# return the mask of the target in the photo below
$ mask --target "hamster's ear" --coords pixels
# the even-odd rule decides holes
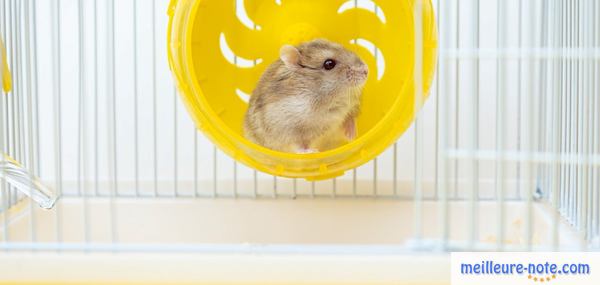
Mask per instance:
[[[300,58],[301,56],[299,51],[296,47],[289,45],[284,45],[280,50],[280,57],[281,59],[287,67],[292,68],[299,67]]]

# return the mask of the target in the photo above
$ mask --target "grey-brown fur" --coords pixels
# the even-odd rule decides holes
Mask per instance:
[[[320,39],[299,45],[295,48],[290,46],[282,47],[281,58],[270,65],[262,76],[251,97],[244,123],[244,134],[249,140],[271,149],[286,152],[307,152],[322,151],[339,146],[331,141],[340,141],[339,136],[343,136],[343,125],[346,120],[353,120],[359,114],[361,93],[368,71],[367,67],[357,55],[335,43]],[[327,59],[333,59],[338,63],[329,71],[322,66]]]

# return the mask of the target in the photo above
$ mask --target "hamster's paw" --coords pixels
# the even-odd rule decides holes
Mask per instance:
[[[346,119],[343,125],[344,133],[346,137],[350,140],[354,140],[356,137],[356,128],[355,119],[352,117],[350,117]]]
[[[312,149],[308,148],[310,149],[299,149],[295,152],[298,154],[308,154],[316,153],[320,152],[316,149]]]

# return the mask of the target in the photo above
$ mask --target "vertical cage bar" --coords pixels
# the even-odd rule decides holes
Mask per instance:
[[[31,13],[30,6],[30,2],[28,0],[21,2],[23,9],[23,19],[24,33],[22,33],[24,42],[25,59],[24,66],[25,86],[26,84],[25,104],[23,111],[26,115],[26,124],[26,138],[23,142],[25,150],[25,144],[27,147],[26,151],[27,165],[29,173],[29,197],[33,197],[34,193],[34,175],[36,167],[34,159],[33,121],[32,78],[31,33],[30,17]],[[37,227],[34,204],[34,200],[30,199],[29,209],[30,215],[30,222],[31,242],[36,242],[37,238]]]
[[[62,171],[62,113],[61,109],[62,99],[61,62],[61,54],[60,50],[61,46],[61,25],[60,0],[55,0],[52,26],[53,30],[53,34],[52,38],[53,42],[53,62],[54,104],[53,108],[54,116],[54,133],[55,155],[55,187],[57,195],[60,199],[62,195],[63,180]],[[57,242],[62,242],[62,209],[60,201],[56,205],[56,238]]]
[[[233,173],[233,197],[236,198],[238,197],[238,165],[235,159],[232,159]]]
[[[357,195],[357,171],[355,167],[352,171],[352,193],[353,197],[356,197]]]
[[[293,178],[293,192],[292,197],[293,199],[297,198],[298,187],[297,182],[297,178]]]
[[[138,108],[139,102],[139,94],[138,71],[138,9],[137,0],[133,0],[132,22],[133,26],[133,38],[132,42],[133,56],[132,58],[133,62],[133,76],[134,104],[133,112],[134,134],[134,140],[133,144],[134,152],[134,178],[135,196],[138,197],[140,196],[139,162],[139,112]]]
[[[13,102],[15,94],[15,82],[13,82],[12,88],[7,94],[5,103],[6,111],[5,115],[6,129],[6,153],[10,156],[14,156],[14,136],[15,138],[14,129],[14,111],[15,113]],[[14,49],[14,15],[14,1],[9,1],[8,3],[6,19],[7,21],[6,46],[6,53],[8,64],[14,74],[15,71],[15,63],[14,58],[11,54]],[[7,198],[9,206],[13,205],[13,188],[9,183],[7,186]]]
[[[587,125],[584,129],[588,132],[588,139],[586,140],[588,144],[586,160],[588,162],[586,171],[588,178],[587,182],[588,200],[588,207],[586,213],[588,214],[587,221],[587,230],[589,239],[594,238],[594,218],[593,213],[595,212],[594,203],[595,194],[594,189],[594,165],[590,165],[594,156],[594,136],[596,135],[596,131],[594,128],[594,118],[595,96],[593,92],[594,77],[592,77],[594,60],[586,60],[586,67],[587,69],[585,82],[587,83],[585,96],[588,97],[588,116]],[[583,10],[587,12],[587,22],[592,24],[590,25],[584,25],[586,38],[586,42],[585,44],[586,50],[593,50],[594,44],[594,34],[592,33],[595,22],[594,15],[594,1],[588,0],[586,10]]]
[[[589,196],[588,181],[589,163],[588,159],[589,137],[588,125],[589,113],[589,108],[590,104],[587,89],[588,82],[587,77],[588,72],[586,58],[584,55],[583,50],[587,48],[587,33],[586,22],[589,22],[588,16],[589,7],[587,7],[588,1],[585,0],[580,3],[579,12],[579,42],[578,46],[580,66],[579,86],[581,97],[581,107],[580,136],[580,160],[581,164],[579,169],[580,171],[580,188],[581,186],[580,213],[581,228],[585,240],[589,239],[588,222],[588,206]]]
[[[233,162],[233,195],[236,199],[238,196],[238,165],[236,161],[234,159]]]
[[[562,19],[561,32],[560,47],[562,51],[561,70],[561,100],[560,123],[561,136],[560,147],[560,154],[566,156],[567,151],[567,110],[568,106],[567,102],[568,84],[568,60],[566,56],[567,55],[568,33],[568,9],[566,2],[562,1],[560,6],[561,18]],[[560,190],[561,194],[560,209],[562,214],[566,216],[568,208],[568,194],[566,190],[568,186],[567,171],[567,165],[562,163],[560,165]]]
[[[11,58],[8,58],[8,53],[10,46],[11,36],[10,38],[11,26],[10,18],[12,3],[9,1],[3,1],[4,9],[5,31],[4,30],[5,47],[7,55],[7,64],[12,70],[12,63]],[[4,105],[4,118],[5,130],[4,134],[6,135],[5,140],[5,154],[10,155],[11,148],[10,143],[10,126],[9,122],[10,118],[9,111],[10,113],[9,105],[10,107],[9,97],[12,93],[10,91],[3,95]],[[3,196],[7,205],[3,207],[7,209],[11,203],[10,198],[11,187],[4,181],[5,186]],[[5,228],[8,228],[8,215],[4,215],[5,224]],[[4,159],[4,155],[2,158]],[[5,234],[6,236],[6,229]]]
[[[8,110],[7,115],[7,122],[8,136],[7,140],[8,146],[8,154],[16,159],[17,151],[15,139],[17,137],[16,130],[16,122],[17,117],[15,105],[15,101],[19,91],[18,81],[13,79],[13,83],[12,90],[9,95],[7,101],[7,106]],[[16,1],[11,1],[9,8],[9,25],[7,49],[10,49],[7,53],[9,64],[12,68],[14,74],[18,73],[18,68],[15,55],[16,29],[17,25],[15,21],[16,7]],[[8,188],[8,198],[11,206],[17,202],[14,188],[9,183]]]
[[[116,243],[118,239],[117,227],[116,198],[118,195],[117,143],[116,134],[116,98],[115,75],[116,70],[115,65],[115,4],[114,0],[109,0],[107,3],[107,29],[108,33],[107,48],[107,86],[108,90],[107,95],[107,114],[108,122],[107,135],[109,148],[108,149],[108,166],[110,186],[109,200],[110,214],[110,230],[112,243]]]
[[[79,134],[78,143],[78,184],[78,193],[80,193],[82,197],[82,212],[84,240],[88,244],[91,238],[90,229],[89,206],[87,187],[87,155],[86,124],[87,120],[86,103],[86,94],[87,96],[85,81],[86,70],[85,65],[85,45],[84,30],[86,26],[84,18],[84,1],[80,0],[78,3],[78,26],[79,54],[79,87],[78,130]]]
[[[398,143],[396,141],[393,146],[393,187],[393,195],[396,197],[398,197],[398,183],[397,166],[398,160],[397,147]]]
[[[109,170],[113,172],[110,174],[112,187],[111,191],[114,192],[113,196],[118,197],[119,195],[118,147],[117,128],[117,110],[116,87],[116,64],[115,25],[115,0],[109,0],[108,19],[108,27],[109,38],[107,42],[107,51],[109,52],[107,58],[107,72],[109,73],[107,77],[107,86],[108,90],[107,99],[108,112],[107,116],[108,120],[108,129],[109,133],[107,137],[109,138],[109,156],[111,156]]]
[[[523,90],[524,86],[522,78],[523,70],[523,61],[524,56],[523,51],[524,46],[523,45],[523,10],[524,8],[522,0],[518,0],[518,14],[517,18],[518,28],[517,44],[519,52],[517,67],[517,92],[516,129],[517,127],[516,134],[517,153],[523,153],[523,120],[522,116],[523,108]],[[521,186],[523,180],[522,171],[522,163],[520,160],[516,162],[516,174],[515,193],[514,198],[523,199],[522,187]],[[530,94],[526,95],[530,97]]]
[[[567,110],[568,106],[566,101],[568,89],[568,60],[566,56],[567,54],[568,32],[568,12],[566,2],[560,2],[560,9],[562,22],[561,25],[561,32],[560,47],[562,51],[561,70],[561,79],[560,83],[561,89],[560,98],[561,102],[560,119],[560,128],[561,132],[560,151],[561,155],[566,156],[567,137]],[[567,195],[567,165],[560,163],[560,190],[561,194],[560,209],[562,213],[566,215],[568,210]]]
[[[475,73],[475,78],[473,81],[471,93],[471,114],[472,114],[470,130],[469,134],[471,134],[471,145],[470,149],[471,153],[471,189],[469,197],[469,248],[474,248],[477,239],[478,225],[477,227],[478,220],[477,218],[478,210],[477,206],[479,189],[479,164],[476,155],[479,149],[479,64],[479,57],[476,57],[472,62]],[[471,25],[475,28],[475,34],[473,38],[473,46],[475,50],[479,50],[480,17],[479,0],[473,0],[473,7],[475,15],[472,19]]]
[[[253,198],[257,198],[258,196],[258,173],[255,169],[253,172]]]
[[[571,80],[570,75],[570,59],[566,57],[569,47],[571,31],[570,30],[570,6],[565,2],[563,7],[564,11],[564,28],[563,41],[562,45],[564,50],[564,72],[563,95],[562,126],[564,130],[563,140],[561,150],[565,155],[569,155],[569,142],[568,137],[570,136],[569,119],[570,118],[569,113],[570,104],[567,95],[570,95],[570,84]],[[569,172],[570,166],[565,163],[562,167],[562,193],[563,195],[562,208],[564,215],[568,216],[570,208],[570,193],[566,190],[570,188]]]
[[[581,21],[581,1],[579,1],[574,3],[574,16],[573,20],[574,30],[574,40],[573,47],[576,51],[574,62],[575,66],[574,72],[575,72],[574,90],[576,100],[574,108],[574,128],[575,138],[574,147],[576,158],[576,162],[573,166],[574,181],[576,195],[574,201],[573,210],[573,214],[576,221],[576,229],[582,233],[582,217],[581,215],[584,191],[582,183],[582,160],[583,146],[582,144],[584,135],[581,129],[582,125],[584,112],[582,106],[584,98],[582,97],[581,90],[582,65],[579,56],[579,49],[581,46],[581,29],[580,25]]]
[[[582,43],[582,61],[584,65],[583,85],[583,95],[586,99],[586,112],[583,130],[587,134],[584,143],[585,147],[584,166],[585,176],[584,180],[585,190],[585,204],[586,210],[584,211],[585,219],[585,228],[588,241],[594,237],[593,228],[594,219],[593,214],[594,210],[593,205],[594,198],[593,177],[593,171],[594,167],[593,160],[594,156],[593,145],[595,131],[592,128],[594,124],[593,120],[594,116],[595,97],[592,92],[593,88],[593,79],[591,76],[593,72],[593,63],[594,61],[589,53],[593,48],[593,36],[591,33],[594,23],[593,15],[594,11],[593,1],[586,0],[583,7],[584,19],[582,23],[582,32],[584,36]]]
[[[4,179],[0,179],[0,206],[3,212],[2,227],[2,236],[5,243],[9,242],[8,215],[9,200],[8,197],[8,185]],[[0,83],[0,157],[0,163],[4,163],[5,159],[5,153],[7,153],[5,141],[7,129],[5,129],[5,116],[7,112],[5,99],[8,94],[5,94],[3,89]],[[7,1],[3,1],[0,6],[0,15],[2,15],[2,19],[0,19],[0,31],[5,37],[7,34],[7,25],[5,22],[7,18]],[[4,64],[2,56],[0,54],[0,73],[2,72],[2,67]],[[5,177],[5,169],[1,168],[0,176]],[[8,37],[0,39],[0,41],[4,41],[5,45],[7,44],[4,39],[8,40]],[[3,76],[0,74],[0,81]]]
[[[564,199],[563,190],[563,174],[561,162],[563,154],[562,150],[563,142],[562,138],[564,129],[563,127],[564,104],[563,100],[564,94],[565,62],[564,57],[555,60],[556,70],[555,81],[555,90],[554,123],[554,147],[553,151],[554,155],[554,172],[553,187],[555,194],[553,199],[556,210],[553,215],[552,236],[552,245],[554,250],[558,250],[560,243],[560,235],[559,231],[560,221],[560,214]],[[553,27],[557,29],[559,35],[555,41],[555,47],[560,49],[563,56],[565,54],[564,46],[565,40],[565,23],[566,19],[565,15],[564,3],[559,0],[555,0],[554,5],[555,15],[558,19],[559,26],[554,22]]]
[[[443,251],[448,249],[450,227],[449,208],[449,199],[448,190],[450,174],[449,170],[450,166],[450,160],[447,154],[449,146],[449,131],[451,126],[449,101],[447,96],[441,96],[438,92],[439,119],[436,123],[442,126],[436,129],[438,133],[437,154],[438,168],[436,179],[436,191],[439,195],[440,200],[438,214],[438,222],[441,228],[441,245]],[[451,42],[450,31],[452,25],[451,12],[446,5],[450,6],[449,1],[438,1],[439,19],[441,26],[444,30],[440,29],[440,36],[441,50],[450,48],[452,44]],[[438,81],[443,83],[444,90],[451,90],[451,86],[450,75],[452,74],[451,61],[449,57],[442,55],[439,62],[438,77]]]
[[[600,91],[598,87],[598,80],[592,80],[593,84],[594,84],[592,93],[595,101],[594,108],[595,109],[592,129],[595,131],[593,144],[594,146],[593,152],[597,160],[600,155],[600,129],[600,115],[598,114],[600,111]],[[593,45],[596,49],[600,48],[600,29],[600,20],[598,19],[600,16],[600,5],[597,1],[593,1],[594,5],[594,24],[592,30],[593,38]],[[594,202],[595,232],[595,238],[600,238],[600,190],[593,191],[596,195]],[[596,163],[595,170],[593,171],[594,179],[592,189],[600,189],[600,167]],[[593,71],[592,78],[598,78],[600,74],[598,71],[600,65],[600,61],[596,60],[593,65]]]
[[[378,195],[378,160],[379,159],[375,158],[373,160],[373,167],[372,184],[373,194],[376,198]]]
[[[460,132],[460,86],[460,79],[461,63],[459,57],[456,57],[454,64],[455,64],[455,68],[454,73],[455,79],[454,98],[455,102],[454,125],[454,143],[453,147],[456,149],[460,148],[459,136]],[[455,38],[455,42],[454,44],[457,51],[461,49],[460,39],[461,39],[460,19],[461,15],[460,10],[460,0],[455,0],[455,7],[456,10],[455,15],[455,21],[454,26],[456,33]],[[453,198],[458,198],[458,190],[459,186],[458,184],[460,168],[459,161],[458,159],[455,159],[452,168],[454,176],[453,191]]]
[[[415,37],[414,41],[415,57],[414,78],[415,94],[414,110],[415,114],[415,128],[416,132],[415,145],[415,165],[414,190],[415,194],[414,198],[415,206],[415,222],[414,226],[415,238],[419,241],[423,236],[423,191],[422,187],[423,167],[423,156],[421,143],[423,142],[423,124],[420,109],[423,104],[423,49],[424,45],[423,30],[423,3],[417,0],[414,5],[414,31]]]
[[[471,101],[471,106],[470,111],[472,116],[471,121],[471,136],[470,140],[471,146],[471,159],[470,163],[471,171],[471,179],[469,203],[469,248],[474,248],[478,234],[478,204],[479,166],[476,155],[479,148],[479,83],[480,77],[479,73],[480,69],[480,61],[478,56],[473,62],[473,68],[475,71],[475,77],[471,92],[472,96]],[[473,45],[476,50],[478,50],[480,46],[480,0],[474,0],[475,34],[473,41]]]
[[[505,65],[503,57],[497,60],[497,67],[496,74],[497,78],[496,103],[496,112],[497,116],[496,123],[496,155],[497,153],[496,168],[495,187],[497,195],[497,250],[502,251],[504,247],[505,229],[505,184],[506,180],[505,167],[505,147],[506,143],[505,126],[506,118],[505,114],[507,101],[505,94]],[[506,28],[503,28],[506,22],[506,7],[507,3],[504,1],[498,1],[497,14],[497,45],[498,49],[505,48],[506,34],[505,36]]]
[[[11,117],[12,139],[12,156],[18,160],[16,161],[21,161],[21,146],[20,142],[21,136],[20,131],[22,128],[20,127],[21,121],[20,117],[21,113],[20,106],[19,108],[21,97],[21,89],[22,87],[20,75],[13,79],[13,94],[11,97],[11,107],[12,113]],[[11,44],[11,55],[14,71],[12,72],[18,75],[21,71],[20,57],[16,50],[20,50],[19,44],[20,24],[18,20],[19,8],[19,1],[14,1],[12,8],[13,9],[11,17],[13,28]],[[13,205],[19,202],[22,197],[20,193],[13,187],[11,187],[11,196],[13,201]]]
[[[557,130],[553,130],[554,113],[554,95],[555,91],[552,79],[554,75],[554,56],[541,59],[539,76],[538,80],[539,100],[538,120],[537,125],[538,126],[537,133],[538,139],[534,146],[538,148],[538,151],[548,153],[549,163],[536,165],[537,174],[536,175],[532,198],[537,198],[536,194],[540,194],[539,199],[545,199],[551,206],[553,203],[553,198],[556,194],[554,189],[553,180],[553,171],[554,166],[553,157],[553,133]],[[554,14],[552,1],[541,3],[539,24],[540,42],[541,49],[553,50],[553,35],[557,32],[551,29],[549,20],[551,17],[553,21],[557,21]],[[551,240],[551,233],[548,235]]]
[[[156,0],[152,0],[151,7],[152,35],[151,33],[152,47],[152,96],[153,108],[152,112],[153,116],[153,164],[154,192],[154,196],[158,197],[159,193],[158,192],[158,141],[157,118],[158,114],[157,109],[157,86],[156,81],[157,77],[156,72],[156,59],[157,55],[156,50]]]
[[[84,183],[82,175],[82,168],[84,167],[85,161],[83,161],[83,142],[85,139],[85,103],[85,98],[84,94],[85,90],[85,75],[84,62],[85,58],[84,51],[85,48],[84,43],[84,24],[83,20],[84,4],[82,0],[77,1],[78,47],[78,109],[77,128],[78,132],[77,149],[77,196],[81,197],[85,194],[81,193],[83,188],[82,183]],[[85,208],[84,210],[84,218],[85,216]]]
[[[12,90],[7,98],[7,116],[6,120],[7,124],[7,131],[8,135],[7,142],[8,147],[7,151],[8,155],[15,157],[15,119],[16,117],[14,104],[16,93],[18,89],[17,82],[13,82]],[[14,55],[15,45],[15,26],[16,26],[14,18],[16,1],[10,1],[8,16],[8,32],[6,36],[7,38],[7,53],[9,64],[12,67],[13,73],[16,73],[16,64]],[[13,193],[15,192],[13,188],[9,183],[8,188],[8,195],[9,205],[14,205],[15,201]]]
[[[98,82],[99,80],[99,74],[98,65],[99,61],[98,42],[98,8],[98,0],[94,0],[93,5],[94,9],[93,14],[94,43],[93,47],[94,59],[94,101],[94,143],[93,147],[94,149],[94,195],[97,197],[99,194],[99,126],[99,86]]]
[[[273,179],[272,196],[273,198],[277,198],[278,196],[278,185],[277,176],[274,176],[273,174],[272,179]]]
[[[537,131],[538,142],[537,147],[538,151],[550,153],[551,149],[550,142],[550,134],[551,130],[550,119],[550,113],[552,109],[552,91],[549,85],[550,81],[547,75],[551,72],[550,57],[540,60],[540,71],[538,81],[539,95],[540,99],[538,117],[538,133]],[[536,167],[538,173],[536,176],[536,193],[540,194],[540,198],[545,198],[550,199],[551,184],[550,179],[551,163],[547,164],[541,164]],[[549,40],[549,35],[548,31],[547,18],[551,16],[549,6],[551,1],[541,1],[540,18],[540,48],[550,50],[552,50]]]
[[[38,87],[38,82],[37,45],[37,15],[36,2],[33,0],[31,0],[30,4],[31,14],[31,26],[32,24],[31,33],[32,33],[31,40],[31,44],[33,48],[33,52],[31,53],[32,69],[33,69],[32,76],[32,85],[31,85],[33,97],[33,119],[33,129],[34,133],[33,135],[32,142],[34,145],[34,153],[31,154],[35,157],[35,173],[39,176],[41,176],[40,158],[39,129],[39,122]]]
[[[598,99],[598,93],[596,89],[597,83],[594,79],[597,78],[596,68],[597,60],[595,61],[590,61],[588,79],[590,82],[589,90],[591,99],[590,128],[591,128],[590,153],[590,159],[594,160],[598,158],[600,153],[597,150],[597,140],[600,133],[598,133],[597,114],[600,109],[597,107]],[[596,182],[597,176],[596,174],[597,164],[595,164],[590,167],[590,187],[591,191],[590,212],[590,237],[592,240],[598,238],[598,229],[597,224],[600,218],[598,214],[598,198],[600,195]],[[590,17],[591,25],[588,31],[590,33],[589,40],[589,46],[592,51],[598,48],[596,41],[597,37],[596,31],[597,19],[600,13],[597,13],[597,1],[590,1]]]
[[[21,19],[22,1],[16,1],[14,7],[14,16],[13,20],[15,31],[13,35],[13,41],[14,45],[11,53],[15,63],[15,71],[13,101],[13,108],[14,112],[13,116],[14,124],[15,142],[14,146],[15,150],[14,158],[18,161],[25,161],[23,147],[24,142],[23,131],[24,130],[23,125],[24,120],[23,118],[24,112],[22,107],[23,103],[24,90],[23,75],[23,58],[20,53],[23,50],[21,37],[22,33],[22,24]],[[15,189],[16,197],[15,204],[22,199],[22,194]]]
[[[331,178],[332,184],[332,198],[334,198],[334,200],[337,196],[337,178],[333,178],[332,180]]]
[[[195,127],[193,127],[194,141],[194,151],[193,158],[194,156],[193,163],[194,163],[193,170],[193,188],[194,194],[193,192],[193,197],[196,198],[198,197],[199,186],[198,175],[199,168],[198,155],[198,132]]]
[[[440,99],[440,66],[443,59],[439,58],[438,61],[440,61],[436,64],[435,75],[435,121],[434,144],[434,186],[434,192],[433,196],[434,200],[439,200],[439,172],[440,166],[439,168],[440,159],[439,161],[440,153],[439,155],[440,144],[439,146],[440,140]],[[440,11],[441,7],[441,0],[437,0],[436,5],[437,10]],[[437,14],[438,18],[438,23],[442,23],[442,13],[438,12]],[[441,30],[438,26],[438,34]]]
[[[37,44],[37,12],[35,0],[31,0],[29,5],[31,18],[31,47],[33,47],[33,52],[31,52],[31,85],[30,85],[32,96],[32,124],[33,134],[32,132],[31,142],[33,146],[31,155],[34,157],[35,164],[32,168],[34,174],[40,175],[40,160],[39,127],[38,92]]]
[[[568,88],[568,93],[570,96],[566,98],[568,107],[567,110],[567,146],[566,153],[571,156],[574,155],[575,149],[574,126],[576,122],[573,118],[575,115],[573,110],[576,102],[572,96],[576,96],[575,87],[575,59],[571,56],[568,60],[568,82],[567,80]],[[568,197],[567,206],[567,214],[573,223],[574,212],[575,206],[574,208],[576,187],[574,177],[575,176],[573,163],[569,163],[567,166],[567,183],[568,187],[566,192]],[[574,23],[574,3],[571,1],[567,3],[568,18],[567,19],[568,26],[567,37],[568,35],[567,46],[570,49],[574,48],[574,38],[575,32],[573,21]]]
[[[578,165],[579,145],[578,131],[579,123],[579,104],[580,102],[578,86],[579,69],[579,63],[576,57],[571,56],[571,80],[570,84],[571,88],[570,107],[570,124],[571,134],[569,138],[570,140],[570,152],[574,157],[575,161],[569,164],[570,170],[570,185],[571,189],[570,214],[572,220],[575,224],[575,228],[578,230],[579,224],[577,212],[580,194],[578,186],[578,175],[577,171],[579,167]],[[571,12],[570,19],[571,31],[570,54],[572,54],[577,47],[578,35],[577,16],[578,18],[578,2],[573,1],[571,4]]]
[[[440,109],[440,115],[441,121],[437,123],[443,125],[438,129],[439,133],[438,138],[438,154],[439,168],[437,177],[441,204],[441,208],[439,212],[438,219],[440,221],[442,230],[441,235],[442,245],[442,250],[447,250],[450,236],[450,213],[449,196],[450,166],[450,160],[448,156],[448,150],[450,146],[450,140],[448,136],[450,131],[451,123],[450,101],[447,96],[439,96]],[[439,11],[445,11],[440,14],[439,22],[443,24],[444,31],[440,33],[440,41],[442,44],[442,48],[449,49],[452,45],[452,41],[450,34],[453,20],[450,1],[440,1]],[[443,80],[444,90],[452,90],[452,84],[449,79],[452,73],[451,58],[445,55],[440,61],[440,65],[439,69],[441,73],[437,80]]]
[[[217,150],[216,146],[213,146],[213,187],[212,196],[213,198],[217,197],[218,188],[217,181]]]
[[[174,150],[173,159],[173,188],[174,186],[173,193],[174,198],[179,196],[179,188],[178,190],[179,182],[179,175],[178,156],[179,152],[178,139],[178,98],[177,89],[175,85],[173,85],[173,145],[173,152]]]
[[[534,103],[537,92],[534,89],[535,75],[536,71],[534,67],[538,63],[531,57],[529,58],[522,58],[524,62],[520,62],[519,67],[522,76],[523,66],[530,68],[527,71],[528,76],[523,90],[519,94],[525,94],[525,98],[523,110],[526,110],[527,114],[524,119],[525,121],[524,125],[525,132],[523,133],[521,149],[525,149],[525,162],[522,169],[522,176],[525,180],[524,187],[520,189],[520,194],[522,198],[524,193],[526,206],[525,229],[525,247],[527,251],[531,251],[533,244],[533,201],[532,196],[534,192],[532,180],[533,180],[533,158],[532,154],[535,150],[533,146],[535,145],[534,140],[535,135],[534,122],[534,116],[535,112]],[[535,45],[536,26],[537,15],[535,8],[536,3],[530,1],[528,6],[524,6],[525,2],[520,0],[520,14],[519,12],[520,23],[525,22],[523,15],[528,13],[527,31],[529,31],[530,43],[524,42],[523,35],[522,31],[519,40],[521,48],[533,49]],[[524,82],[520,81],[521,85]]]

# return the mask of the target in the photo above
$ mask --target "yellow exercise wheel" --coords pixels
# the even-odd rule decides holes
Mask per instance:
[[[175,77],[182,98],[197,126],[222,150],[235,159],[257,170],[279,176],[320,180],[338,176],[373,159],[397,139],[412,123],[415,111],[415,3],[421,2],[423,40],[423,90],[427,93],[433,77],[436,62],[437,36],[434,13],[430,0],[376,0],[371,1],[337,0],[204,0],[172,0],[169,9],[168,49],[170,66]],[[357,122],[358,136],[354,141],[329,151],[311,154],[294,154],[274,151],[252,143],[243,137],[242,126],[248,98],[266,67],[278,58],[282,44],[296,44],[315,38],[324,38],[337,42],[354,51],[368,64],[371,71],[364,89],[360,115]]]

